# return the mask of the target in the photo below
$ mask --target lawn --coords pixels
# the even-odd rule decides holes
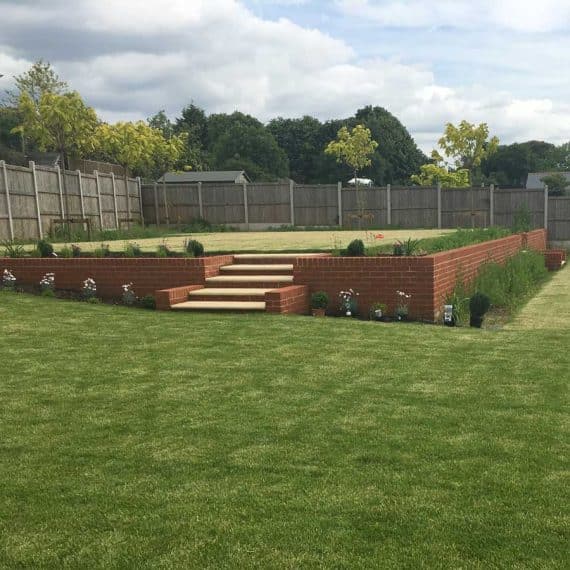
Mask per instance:
[[[508,329],[498,332],[405,324],[382,324],[330,318],[159,313],[0,293],[0,348],[3,356],[0,383],[0,568],[481,568],[566,568],[568,559],[568,415],[570,270],[564,270],[548,283],[543,294],[548,302],[532,301]],[[565,318],[537,321],[535,309]]]
[[[146,251],[154,252],[159,245],[166,243],[174,251],[183,251],[185,241],[191,238],[196,239],[203,243],[207,252],[227,252],[231,253],[245,251],[318,251],[345,248],[352,239],[362,239],[367,246],[390,243],[411,237],[415,239],[436,237],[456,230],[384,230],[362,231],[327,231],[284,231],[262,232],[228,232],[181,234],[158,238],[111,241],[107,242],[112,251],[123,251],[127,243],[137,243]],[[80,243],[82,250],[91,251],[101,246],[101,241]],[[379,233],[385,236],[381,241],[374,238]],[[60,249],[65,244],[57,244],[55,249]],[[34,245],[30,245],[27,249],[33,249]]]

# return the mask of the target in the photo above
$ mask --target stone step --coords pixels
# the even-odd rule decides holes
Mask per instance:
[[[290,286],[293,282],[293,275],[221,275],[214,277],[206,278],[206,287],[239,288],[248,288],[273,289],[285,286]]]
[[[312,257],[330,257],[331,254],[325,253],[269,253],[265,254],[261,253],[262,254],[234,254],[234,264],[258,264],[262,265],[267,264],[277,264],[289,262],[293,262],[295,258]]]
[[[267,288],[241,288],[236,287],[232,288],[215,288],[211,287],[193,291],[189,293],[189,300],[194,301],[264,301],[265,297],[265,293],[272,290]]]
[[[236,274],[261,273],[265,275],[274,274],[288,274],[293,272],[293,264],[263,264],[241,264],[222,266],[220,269],[221,273]]]
[[[188,301],[171,306],[171,310],[188,311],[265,311],[266,307],[266,302],[244,301]]]

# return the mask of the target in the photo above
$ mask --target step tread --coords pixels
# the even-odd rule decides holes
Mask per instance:
[[[189,297],[196,296],[241,296],[264,295],[268,292],[274,290],[267,288],[206,288],[189,292]]]
[[[188,301],[171,306],[172,310],[258,310],[263,311],[266,307],[266,302],[244,301]]]
[[[262,254],[264,253],[250,254],[234,254],[234,259],[238,260],[257,259],[261,259],[265,258],[272,259],[292,259],[300,257],[330,257],[332,254],[319,252],[320,253],[270,253]]]
[[[243,282],[248,283],[257,282],[276,283],[283,282],[292,283],[294,279],[292,275],[225,275],[206,278],[206,283]]]
[[[239,264],[235,265],[222,266],[220,270],[230,272],[235,271],[270,271],[292,271],[294,266],[291,264]]]

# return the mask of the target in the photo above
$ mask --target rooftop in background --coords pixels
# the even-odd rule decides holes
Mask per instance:
[[[537,173],[529,173],[527,180],[526,189],[544,189],[544,183],[540,180],[547,176],[554,174],[560,174],[564,176],[570,184],[570,172],[539,172]]]
[[[187,183],[232,183],[239,184],[251,181],[245,171],[219,171],[173,172],[169,172],[159,179],[159,182],[165,182],[166,184]]]

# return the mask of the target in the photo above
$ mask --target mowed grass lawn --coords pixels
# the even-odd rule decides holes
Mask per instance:
[[[284,231],[262,232],[226,232],[171,235],[161,238],[120,240],[107,242],[112,251],[123,251],[127,243],[138,243],[144,251],[154,252],[158,246],[166,243],[173,251],[183,251],[185,242],[189,239],[197,239],[203,244],[207,252],[274,251],[295,251],[328,250],[344,248],[354,239],[362,239],[366,245],[379,245],[407,239],[411,237],[415,239],[436,237],[447,233],[451,233],[456,230],[411,230],[333,231]],[[101,246],[101,241],[79,243],[83,251],[91,251]],[[383,239],[378,240],[374,237],[379,233],[383,235]],[[55,249],[59,249],[66,244],[57,244]],[[34,245],[27,248],[32,250]]]
[[[570,364],[568,319],[544,322],[536,329],[531,318],[500,332],[403,324],[382,324],[328,318],[159,313],[0,293],[0,568],[362,568],[568,568],[568,385]],[[570,271],[564,269],[547,286],[550,304],[540,310],[570,316]]]

